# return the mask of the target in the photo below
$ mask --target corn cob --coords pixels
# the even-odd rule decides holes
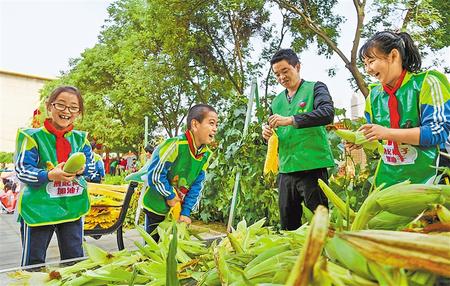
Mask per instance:
[[[338,196],[334,193],[332,189],[323,181],[320,178],[318,181],[319,186],[327,197],[340,212],[344,218],[345,218],[349,217],[351,222],[355,217],[355,213],[351,208],[347,207],[346,203]]]
[[[340,233],[336,235],[341,238],[347,241],[365,256],[371,260],[384,264],[390,265],[401,268],[412,269],[421,269],[445,276],[450,277],[450,250],[448,237],[443,235],[431,235],[416,233],[375,230],[374,230],[367,230],[363,231]]]
[[[378,286],[379,284],[362,277],[352,272],[348,269],[340,266],[330,261],[327,261],[327,270],[330,274],[332,278],[333,279],[337,278],[338,279],[344,283],[344,285],[349,286]]]
[[[366,228],[369,220],[382,211],[387,211],[392,214],[409,217],[415,217],[432,204],[442,201],[450,201],[450,186],[440,185],[414,184],[409,184],[409,182],[403,182],[373,193],[368,196],[359,210],[351,227],[351,230],[358,230]]]
[[[440,204],[435,205],[436,213],[440,221],[440,222],[445,223],[450,223],[450,210],[448,209],[444,206]]]
[[[401,229],[405,227],[411,222],[415,219],[411,217],[402,216],[390,213],[386,211],[382,211],[376,215],[371,219],[370,219],[368,223],[368,228],[370,229],[385,230],[397,230]]]
[[[50,161],[47,161],[46,163],[46,167],[48,171],[50,171],[55,168],[54,164]]]
[[[326,237],[328,232],[329,219],[328,215],[328,211],[324,206],[319,205],[316,210],[310,227],[308,231],[306,241],[296,262],[287,280],[286,285],[307,286],[311,278],[313,270],[313,267],[320,255],[324,246]]]
[[[80,152],[76,152],[71,155],[65,163],[63,169],[65,172],[74,174],[75,173],[82,169],[83,167],[86,163],[86,157],[84,153]]]
[[[358,131],[354,131],[342,129],[338,129],[334,131],[339,137],[348,142],[353,143],[357,145],[362,145],[363,148],[369,150],[377,150],[381,153],[383,151],[383,147],[382,144],[377,141],[370,141],[366,139],[362,132]]]
[[[334,238],[328,240],[325,246],[326,253],[328,257],[333,259],[337,261],[349,270],[362,277],[366,279],[373,280],[373,277],[369,270],[367,263],[368,263],[366,258],[347,242],[340,238],[336,236],[332,237]]]
[[[278,137],[275,132],[274,132],[268,141],[268,146],[265,163],[264,166],[264,174],[272,173],[277,175],[278,171]]]

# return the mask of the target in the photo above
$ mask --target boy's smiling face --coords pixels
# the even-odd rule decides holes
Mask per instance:
[[[214,137],[217,131],[218,116],[216,112],[208,111],[201,123],[195,119],[192,120],[192,130],[197,148],[204,144],[207,145],[211,143],[214,139]]]

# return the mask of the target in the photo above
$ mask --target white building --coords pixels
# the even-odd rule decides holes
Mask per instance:
[[[5,152],[14,152],[15,146],[15,140],[17,128],[30,126],[33,115],[33,111],[39,106],[39,91],[45,83],[54,79],[39,76],[31,75],[8,71],[0,70],[0,151]]]

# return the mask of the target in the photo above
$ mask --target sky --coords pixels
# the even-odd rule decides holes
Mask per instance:
[[[108,0],[0,0],[0,69],[46,77],[56,77],[63,71],[68,71],[70,58],[76,58],[87,48],[94,46],[105,20],[108,16],[107,7],[114,1]],[[351,77],[350,72],[345,68],[341,59],[336,54],[330,59],[317,55],[313,46],[310,50],[299,55],[302,64],[301,75],[304,79],[314,81],[321,81],[327,84],[336,106],[345,108],[349,111],[351,95],[355,92],[351,89],[347,79]],[[341,34],[338,44],[348,58],[351,48],[356,18],[355,9],[351,0],[344,0],[339,2],[336,13],[347,16],[347,21],[342,25]],[[333,78],[328,77],[328,69],[332,67],[336,68],[337,75]],[[289,42],[285,41],[282,47],[289,48]]]

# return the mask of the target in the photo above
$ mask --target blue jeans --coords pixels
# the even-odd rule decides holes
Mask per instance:
[[[27,225],[22,219],[20,220],[21,224],[22,254],[21,266],[31,265],[45,263],[47,249],[54,232],[56,232],[61,260],[63,260],[80,257],[84,256],[82,245],[83,237],[83,221],[81,218],[75,221],[51,225],[40,226],[32,227]]]

